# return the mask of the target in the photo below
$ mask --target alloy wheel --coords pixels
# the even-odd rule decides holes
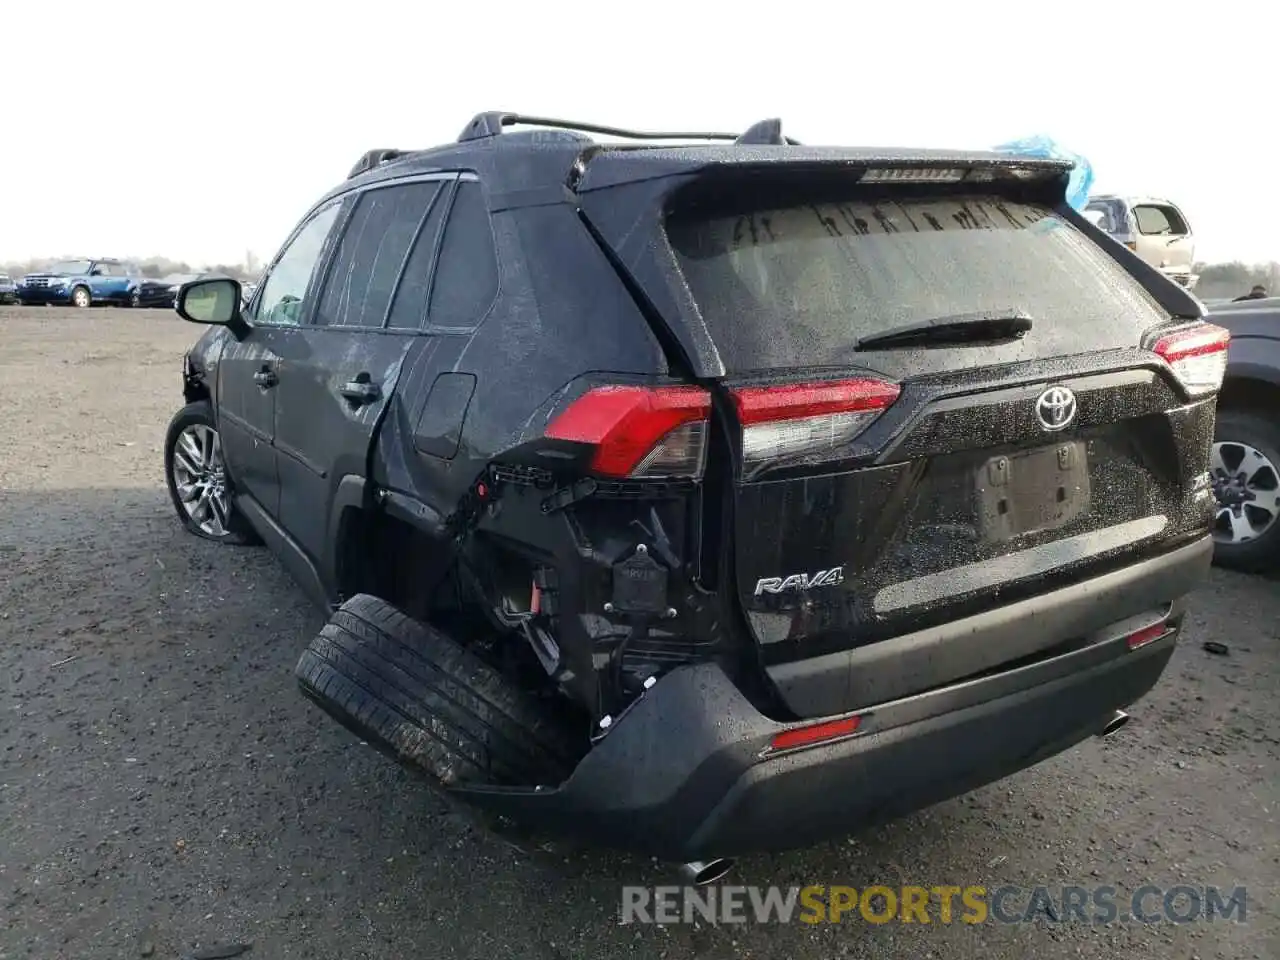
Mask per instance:
[[[1220,543],[1237,544],[1255,540],[1270,530],[1280,516],[1280,471],[1267,455],[1249,444],[1233,441],[1215,442],[1211,448],[1210,474],[1218,506],[1214,527],[1214,539]]]
[[[230,507],[219,436],[216,430],[204,424],[191,424],[181,431],[174,445],[172,460],[172,470],[174,486],[183,509],[190,521],[208,536],[218,538],[229,534]]]

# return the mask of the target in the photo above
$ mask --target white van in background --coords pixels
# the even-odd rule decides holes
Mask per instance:
[[[1098,195],[1090,197],[1084,213],[1095,225],[1134,251],[1145,261],[1187,289],[1194,289],[1197,278],[1193,271],[1195,241],[1189,221],[1176,205],[1164,199],[1145,197],[1128,197],[1113,195]]]

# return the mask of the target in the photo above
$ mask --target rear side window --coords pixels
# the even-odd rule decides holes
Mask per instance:
[[[392,329],[420,330],[427,325],[427,299],[430,294],[432,267],[439,245],[441,228],[448,206],[448,186],[442,186],[425,218],[419,227],[390,310],[387,326]]]
[[[1122,206],[1108,201],[1096,201],[1088,204],[1085,209],[1084,214],[1089,219],[1100,229],[1110,234],[1115,234],[1123,232],[1124,220],[1124,211]]]
[[[360,195],[334,255],[315,319],[316,324],[344,327],[381,328],[407,254],[439,188],[439,182],[418,182],[370,190]]]
[[[1166,205],[1136,205],[1133,209],[1139,232],[1145,235],[1182,235],[1189,232],[1185,221],[1176,209]]]
[[[858,339],[894,328],[959,314],[1016,309],[1027,312],[1038,324],[1069,324],[1073,327],[1151,324],[1164,316],[1142,287],[1091,241],[1048,208],[986,195],[860,199],[702,215],[668,216],[666,230],[685,280],[730,372],[856,363]]]
[[[477,325],[492,305],[498,290],[498,266],[491,224],[479,182],[465,180],[459,184],[446,227],[432,288],[428,321],[433,327],[470,329]]]

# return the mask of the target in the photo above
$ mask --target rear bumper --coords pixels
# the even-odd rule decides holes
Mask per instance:
[[[665,676],[622,718],[561,786],[549,789],[460,788],[454,791],[477,805],[549,832],[680,862],[807,846],[939,802],[1016,772],[1101,731],[1113,712],[1138,700],[1156,684],[1174,650],[1181,622],[1181,602],[1170,611],[1169,634],[1131,652],[1124,638],[1136,628],[1131,618],[1085,647],[1052,658],[861,710],[861,724],[855,736],[816,747],[770,755],[769,744],[777,733],[798,726],[768,719],[743,697],[716,664],[683,667]],[[1211,540],[1193,546],[1211,552]]]
[[[1212,543],[1205,538],[1092,578],[930,628],[835,653],[770,666],[769,675],[782,698],[799,717],[818,717],[896,699],[1028,657],[1043,654],[1063,644],[1104,637],[1126,618],[1174,616],[1176,603],[1205,579],[1212,560]]]

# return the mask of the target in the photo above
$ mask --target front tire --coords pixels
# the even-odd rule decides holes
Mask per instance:
[[[81,309],[89,308],[92,304],[92,299],[90,291],[86,286],[77,286],[72,290],[71,301],[72,305]]]
[[[1214,524],[1215,560],[1221,566],[1247,572],[1266,572],[1280,567],[1280,426],[1272,419],[1250,411],[1227,410],[1219,412],[1211,454],[1210,475],[1219,504]]]
[[[171,421],[165,440],[165,466],[167,485],[176,511],[185,528],[197,536],[220,543],[247,544],[259,542],[251,527],[235,509],[222,455],[220,440],[209,401],[200,401],[184,407]]]

